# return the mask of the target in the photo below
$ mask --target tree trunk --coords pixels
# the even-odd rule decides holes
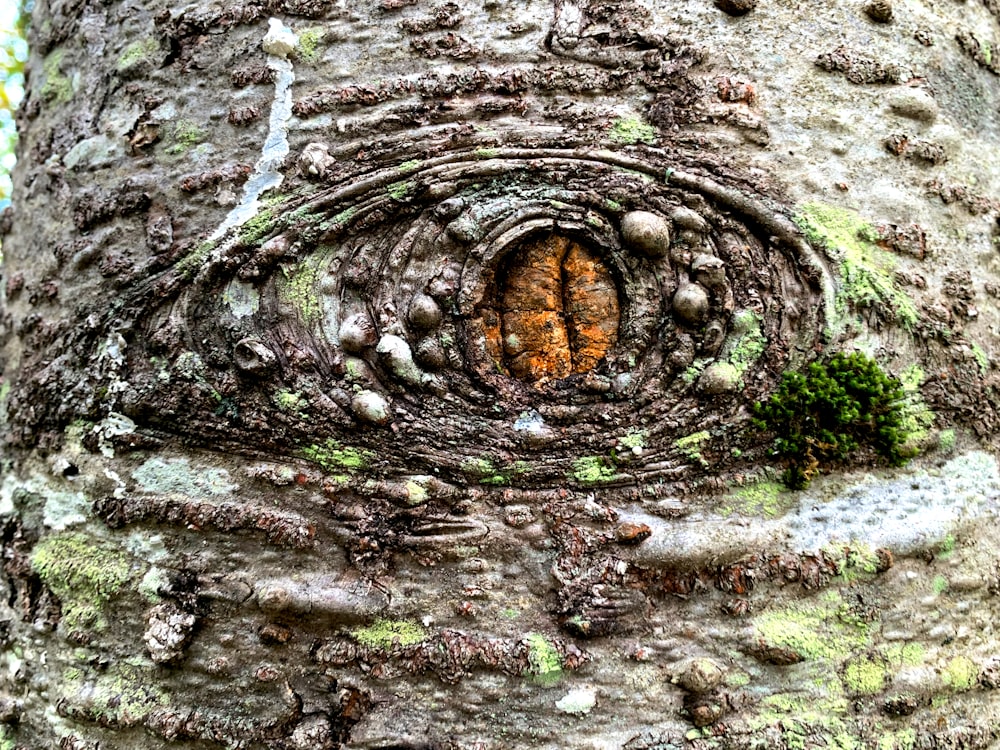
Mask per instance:
[[[494,2],[255,0],[247,5],[37,1],[12,211],[4,219],[3,383],[1,748],[879,748],[997,748],[1000,651],[993,630],[1000,585],[997,352],[1000,91],[996,0],[820,3],[743,0],[534,0]]]

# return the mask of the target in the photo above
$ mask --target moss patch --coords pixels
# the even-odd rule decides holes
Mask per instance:
[[[396,201],[402,202],[408,199],[415,189],[415,184],[410,181],[401,181],[388,185],[387,192],[389,197]]]
[[[815,202],[804,204],[794,219],[811,243],[825,247],[838,264],[840,282],[836,297],[836,312],[843,316],[850,309],[871,308],[887,319],[896,322],[911,331],[919,318],[916,306],[909,296],[899,288],[893,277],[896,261],[892,255],[876,246],[877,234],[872,224],[850,210]]]
[[[904,445],[907,435],[903,427],[905,391],[900,381],[884,373],[875,361],[859,353],[836,353],[825,361],[810,363],[805,374],[785,371],[778,389],[767,402],[755,404],[755,426],[761,430],[774,433],[776,452],[790,461],[782,480],[795,490],[806,486],[825,464],[843,459],[864,448],[894,465],[901,465],[911,454]]]
[[[428,636],[427,631],[419,624],[406,620],[400,620],[380,619],[371,625],[351,631],[352,637],[361,645],[369,648],[387,650],[395,646],[404,647],[417,644],[425,640]]]
[[[131,577],[131,558],[116,547],[94,541],[92,537],[79,533],[63,533],[46,537],[37,544],[30,555],[32,568],[59,599],[62,605],[62,624],[69,631],[85,628],[102,629],[107,625],[101,613],[102,608],[122,590]]]
[[[652,144],[656,142],[656,132],[655,128],[638,117],[617,118],[612,124],[609,134],[610,139],[618,144],[633,145],[639,143]]]

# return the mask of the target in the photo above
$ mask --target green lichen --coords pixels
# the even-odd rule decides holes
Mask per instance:
[[[723,516],[735,513],[751,516],[762,516],[770,518],[778,517],[788,510],[794,503],[793,496],[787,492],[787,488],[782,483],[764,480],[739,488],[726,498],[726,504],[722,509]]]
[[[624,210],[622,204],[614,200],[609,199],[605,199],[604,204],[604,208],[608,211],[614,213],[618,213]]]
[[[877,553],[866,544],[855,541],[848,545],[828,545],[822,549],[823,556],[836,566],[836,574],[845,582],[850,583],[866,577],[871,577],[879,571],[881,563]]]
[[[887,683],[889,676],[885,663],[878,657],[863,656],[849,661],[845,666],[842,679],[846,690],[853,695],[875,695],[883,691]]]
[[[920,388],[926,378],[924,370],[917,365],[912,365],[902,372],[900,379],[903,388],[904,398],[901,404],[901,417],[900,430],[903,443],[903,452],[909,455],[914,455],[926,446],[936,416],[923,399]]]
[[[205,264],[216,245],[214,241],[204,241],[197,246],[194,250],[178,262],[175,268],[177,273],[185,279],[192,279]]]
[[[117,548],[101,543],[82,533],[71,532],[52,535],[44,538],[36,545],[31,554],[31,567],[42,581],[59,599],[62,605],[62,626],[70,632],[84,628],[103,629],[108,625],[101,612],[102,608],[122,590],[131,578],[132,566],[129,556]]]
[[[473,153],[474,158],[481,160],[491,159],[496,157],[499,153],[497,149],[489,148],[477,148]]]
[[[799,603],[767,611],[755,618],[754,625],[761,639],[770,647],[789,649],[805,659],[842,661],[868,646],[872,624],[849,616],[849,611],[838,593],[833,592],[814,604]]]
[[[526,462],[518,461],[498,466],[496,461],[490,456],[486,455],[480,457],[466,459],[461,466],[461,470],[466,474],[477,480],[480,484],[494,486],[506,486],[511,484],[515,478],[528,472],[530,467]]]
[[[348,446],[343,446],[331,438],[321,444],[313,444],[301,449],[300,453],[304,458],[317,464],[326,471],[330,472],[345,471],[352,473],[366,469],[376,455],[370,451]]]
[[[612,124],[609,136],[612,141],[620,144],[631,145],[639,143],[652,144],[656,143],[656,131],[654,127],[645,122],[639,117],[617,118]]]
[[[978,679],[979,670],[974,661],[966,655],[959,655],[951,659],[942,671],[942,679],[945,685],[958,692],[967,691],[974,687]]]
[[[276,217],[274,209],[270,208],[266,208],[245,222],[240,229],[239,236],[239,240],[243,245],[252,246],[257,244],[273,230]]]
[[[71,702],[88,710],[99,722],[111,725],[134,726],[140,724],[152,712],[169,704],[169,695],[156,684],[155,666],[136,659],[117,663],[106,672],[96,674],[77,668],[70,668],[64,671],[60,690]]]
[[[179,494],[191,497],[218,496],[227,495],[238,489],[238,485],[233,483],[229,474],[225,469],[192,467],[187,458],[166,459],[155,457],[147,460],[132,472],[132,476],[143,490],[163,494]]]
[[[766,726],[775,725],[781,728],[782,738],[788,747],[805,750],[808,737],[823,736],[830,739],[845,732],[845,724],[842,717],[847,713],[849,705],[839,681],[819,678],[814,681],[815,690],[804,690],[800,692],[777,693],[766,697],[761,701],[759,712],[749,722],[751,728],[758,731]]]
[[[295,49],[295,56],[300,60],[307,63],[314,63],[319,57],[319,52],[320,46],[325,38],[326,30],[321,27],[310,27],[298,33],[298,43]]]
[[[729,674],[725,679],[725,684],[729,687],[734,689],[748,685],[751,681],[750,675],[745,672],[740,671]]]
[[[417,623],[406,620],[379,619],[371,625],[355,629],[351,633],[352,637],[361,645],[373,649],[388,650],[394,647],[405,647],[422,642],[428,637],[427,631]]]
[[[301,393],[283,389],[276,392],[273,397],[273,401],[281,410],[286,412],[300,415],[308,409],[308,401]]]
[[[894,667],[913,666],[919,666],[924,662],[926,655],[926,649],[921,643],[907,643],[903,644],[895,643],[885,649],[886,660],[888,664]]]
[[[733,316],[733,336],[731,342],[727,342],[727,347],[723,354],[727,364],[733,368],[733,376],[735,381],[740,381],[748,368],[758,360],[766,349],[767,342],[762,329],[762,318],[751,310],[742,310]]]
[[[206,131],[190,120],[182,119],[174,122],[169,132],[169,139],[171,143],[166,150],[166,154],[175,155],[183,153],[192,147],[202,142],[206,137]]]
[[[70,101],[73,97],[74,92],[71,80],[60,72],[64,55],[64,49],[56,49],[47,55],[43,63],[43,72],[45,80],[41,90],[41,95],[44,100],[56,104],[62,104]]]
[[[988,355],[985,352],[978,344],[972,342],[971,349],[974,357],[976,361],[982,376],[986,376],[990,368],[990,363]]]
[[[648,439],[648,434],[642,430],[633,430],[618,439],[618,444],[623,448],[633,451],[637,451],[641,452],[645,447]]]
[[[684,372],[680,376],[684,383],[689,385],[695,382],[709,364],[709,360],[700,359],[702,360],[697,360],[684,370]]]
[[[954,451],[956,443],[956,433],[954,429],[945,429],[940,432],[938,437],[939,441],[939,449],[944,452],[949,453]]]
[[[992,49],[991,43],[987,41],[982,43],[981,47],[984,63],[985,61],[986,66],[991,66],[993,54]]]
[[[709,465],[702,455],[701,451],[705,443],[710,440],[711,436],[708,431],[700,431],[680,438],[674,442],[674,447],[690,461],[698,463],[704,467]]]
[[[932,588],[935,594],[939,595],[945,592],[949,589],[950,585],[948,580],[945,576],[937,575],[932,579]]]
[[[283,277],[278,278],[277,289],[280,299],[292,303],[307,326],[312,326],[319,322],[322,314],[322,306],[317,290],[320,275],[328,254],[322,248],[297,264],[290,270],[285,270]]]
[[[850,309],[871,308],[886,318],[897,322],[908,330],[912,330],[918,320],[918,311],[912,299],[900,289],[894,279],[895,258],[875,245],[878,237],[873,225],[852,211],[820,203],[808,203],[803,205],[794,220],[813,244],[824,246],[839,266],[840,283],[835,302],[836,312],[843,317]]]
[[[415,189],[415,184],[411,181],[399,181],[389,185],[387,189],[387,193],[393,200],[401,202],[407,199]]]
[[[618,475],[612,460],[604,456],[594,455],[581,457],[574,460],[571,475],[573,479],[582,484],[594,484],[613,480]]]
[[[158,41],[154,38],[148,38],[143,40],[137,41],[132,43],[127,46],[119,57],[116,64],[116,69],[120,72],[126,71],[138,65],[151,58],[159,52],[160,48]]]
[[[916,743],[916,730],[909,728],[896,731],[890,731],[881,736],[878,741],[877,750],[913,750]]]
[[[884,373],[875,361],[860,353],[836,353],[827,360],[810,363],[805,374],[785,371],[777,391],[765,402],[756,404],[754,425],[760,430],[775,434],[775,450],[790,463],[782,478],[790,488],[799,489],[806,486],[826,464],[842,460],[863,449],[893,465],[902,465],[912,454],[906,447],[907,434],[903,427],[905,391],[900,381]]]
[[[401,173],[409,173],[420,169],[423,162],[417,159],[402,162],[397,168]]]
[[[560,679],[563,665],[561,656],[555,646],[539,633],[530,633],[525,638],[528,648],[528,672],[534,677],[536,681],[544,685],[552,685]]]

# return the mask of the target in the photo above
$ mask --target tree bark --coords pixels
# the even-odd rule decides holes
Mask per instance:
[[[39,3],[34,8],[13,207],[3,219],[2,420],[1,748],[130,748],[997,748],[1000,650],[993,630],[1000,580],[997,376],[1000,70],[995,0],[848,3],[558,0],[480,2],[266,0],[181,7],[157,1]],[[819,378],[836,352],[863,352],[893,383],[860,418],[844,400],[815,414],[793,404],[789,419],[807,433],[798,454],[782,453],[782,425],[754,417],[795,371]],[[817,429],[834,409],[847,425],[837,435]],[[801,405],[828,386],[808,381]]]

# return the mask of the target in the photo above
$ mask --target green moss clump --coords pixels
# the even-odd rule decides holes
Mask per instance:
[[[283,389],[276,392],[273,397],[274,403],[283,411],[300,415],[307,409],[309,405],[308,401],[301,393]]]
[[[351,634],[358,643],[369,648],[387,650],[395,646],[405,647],[422,642],[428,637],[427,631],[419,624],[406,620],[400,620],[380,619],[371,625],[353,630]]]
[[[639,143],[652,144],[656,142],[656,129],[638,117],[629,118],[618,118],[612,124],[609,136],[612,141],[622,144],[631,145]]]
[[[942,673],[942,678],[945,684],[955,691],[966,691],[974,687],[978,679],[979,670],[974,661],[967,656],[962,655],[952,658],[946,665]]]
[[[102,629],[107,625],[101,614],[102,607],[119,593],[131,577],[131,562],[129,557],[115,547],[97,542],[91,537],[81,533],[71,532],[52,535],[44,538],[36,545],[31,554],[31,565],[42,581],[59,599],[62,605],[63,624],[70,631],[86,627]]]
[[[555,646],[542,635],[537,633],[531,633],[526,636],[525,641],[528,646],[528,671],[539,682],[545,685],[552,685],[560,679],[562,670],[562,658]]]
[[[811,243],[825,247],[839,266],[840,283],[835,302],[837,314],[844,315],[850,307],[875,309],[886,318],[897,322],[910,331],[919,318],[916,306],[907,294],[900,290],[894,279],[895,258],[877,246],[878,236],[873,226],[852,211],[820,203],[806,203],[794,219]]]
[[[315,463],[328,472],[342,471],[355,472],[368,468],[375,456],[372,452],[354,447],[342,446],[336,441],[331,438],[320,444],[313,444],[300,450],[300,454],[306,459]]]
[[[971,349],[974,357],[976,361],[982,376],[986,376],[990,368],[990,363],[988,355],[985,352],[978,344],[972,342]]]
[[[860,353],[847,354],[837,353],[824,362],[811,362],[805,374],[786,372],[777,390],[768,401],[755,405],[755,425],[758,429],[776,434],[776,452],[791,462],[782,479],[788,486],[797,489],[805,487],[825,463],[843,459],[865,447],[892,465],[902,465],[911,455],[904,450],[906,434],[903,428],[904,389],[899,380],[883,373],[875,361]]]
[[[604,456],[595,455],[581,457],[573,461],[572,478],[582,484],[594,484],[613,480],[618,474],[612,461]]]

